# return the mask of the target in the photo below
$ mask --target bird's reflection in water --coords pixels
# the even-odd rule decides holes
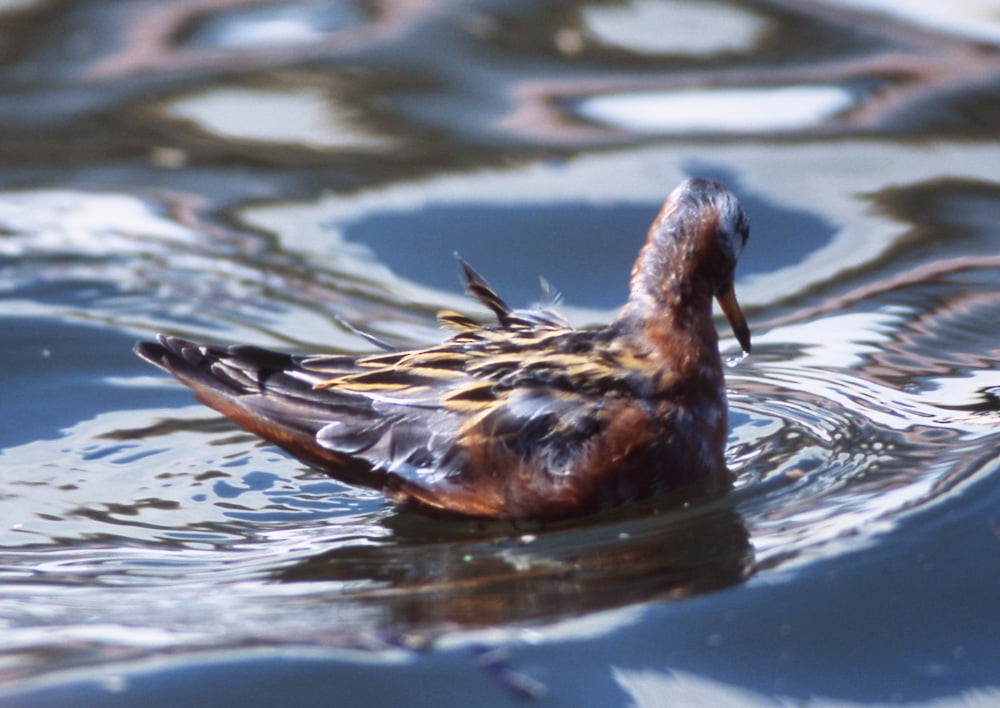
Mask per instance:
[[[712,507],[622,520],[541,528],[528,532],[497,523],[480,528],[469,522],[442,522],[401,513],[387,521],[396,531],[389,543],[339,547],[281,570],[276,579],[285,582],[330,581],[344,585],[338,598],[363,614],[374,613],[384,625],[371,630],[386,632],[427,631],[449,628],[481,628],[529,622],[544,622],[656,600],[684,597],[733,585],[748,577],[754,561],[747,530],[739,514],[729,508]],[[503,526],[505,534],[490,533]]]

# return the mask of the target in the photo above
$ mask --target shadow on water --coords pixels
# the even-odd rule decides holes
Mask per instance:
[[[748,534],[737,513],[727,508],[717,508],[565,529],[509,535],[509,525],[497,526],[473,540],[427,539],[425,533],[455,532],[425,519],[396,516],[383,521],[393,532],[391,542],[342,546],[282,569],[275,578],[282,582],[332,582],[345,588],[338,598],[349,605],[377,609],[385,624],[384,631],[440,633],[443,629],[480,628],[564,619],[645,602],[684,597],[725,587],[743,580],[753,567]]]

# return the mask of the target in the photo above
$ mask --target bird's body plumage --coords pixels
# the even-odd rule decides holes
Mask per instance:
[[[716,331],[711,316],[711,298],[718,297],[744,348],[749,350],[749,335],[732,293],[732,271],[747,234],[746,219],[731,193],[715,183],[689,179],[667,201],[633,270],[630,301],[606,327],[576,331],[551,310],[512,311],[475,271],[461,262],[469,292],[495,313],[497,324],[486,326],[455,312],[442,313],[441,320],[455,332],[444,343],[417,351],[379,353],[360,357],[336,355],[293,356],[245,346],[213,347],[162,336],[154,343],[139,344],[138,353],[191,387],[200,400],[306,462],[348,482],[379,488],[399,502],[451,514],[491,518],[542,519],[575,516],[673,490],[723,491],[729,486],[723,453],[727,431],[725,390]]]

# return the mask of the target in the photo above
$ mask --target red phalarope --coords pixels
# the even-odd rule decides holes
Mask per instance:
[[[720,184],[702,179],[687,179],[671,193],[653,223],[632,271],[628,301],[609,325],[577,331],[551,310],[513,311],[474,270],[460,260],[469,292],[493,312],[498,322],[487,326],[455,312],[442,312],[442,323],[457,331],[443,343],[420,350],[365,355],[288,355],[250,346],[215,347],[166,336],[137,345],[137,354],[189,385],[199,400],[305,462],[344,482],[381,489],[389,498],[409,506],[461,516],[518,519],[554,519],[588,514],[632,500],[687,490],[718,494],[730,488],[724,453],[727,430],[727,405],[718,337],[712,317],[712,299],[717,299],[743,350],[750,352],[750,333],[733,291],[734,269],[748,236],[748,220],[734,195]]]

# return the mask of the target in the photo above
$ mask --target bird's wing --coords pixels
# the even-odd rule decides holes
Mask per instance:
[[[339,355],[295,356],[248,346],[214,347],[165,336],[138,346],[138,353],[191,387],[201,401],[218,410],[245,428],[281,446],[295,456],[351,483],[383,487],[387,475],[395,475],[425,487],[443,479],[459,477],[467,466],[469,449],[485,437],[519,457],[535,456],[542,467],[554,473],[569,469],[581,443],[592,433],[605,398],[626,387],[619,356],[607,349],[612,339],[571,329],[557,314],[544,310],[525,312],[511,310],[475,271],[462,262],[469,291],[496,314],[498,324],[487,326],[458,314],[441,316],[458,331],[441,345],[418,351],[382,353],[361,357]]]
[[[326,357],[305,358],[298,362],[310,377],[324,377],[314,385],[318,393],[364,414],[334,418],[316,433],[318,443],[332,451],[366,460],[370,465],[420,485],[462,475],[471,449],[482,444],[484,438],[552,474],[567,474],[586,440],[598,430],[602,410],[609,400],[624,394],[635,395],[643,379],[624,366],[621,351],[611,349],[590,332],[542,330],[530,337],[526,330],[518,337],[482,329],[471,342],[460,334],[442,345],[413,353],[379,355],[353,360],[351,369],[344,372],[341,361]]]

